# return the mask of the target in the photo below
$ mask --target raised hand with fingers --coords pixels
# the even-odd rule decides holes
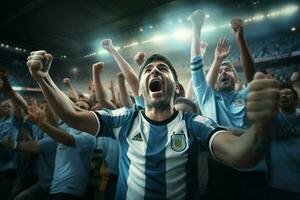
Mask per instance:
[[[277,82],[268,75],[259,72],[255,74],[253,81],[249,85],[249,92],[247,98],[247,114],[248,118],[252,123],[257,124],[267,124],[273,119],[274,119],[278,112],[279,108],[279,90],[277,84]]]
[[[35,105],[31,106],[29,106],[28,109],[29,119],[36,124],[40,126],[45,122],[46,122],[47,118],[46,115],[46,111]]]
[[[106,50],[111,53],[115,50],[111,39],[105,39],[101,41],[102,47]]]
[[[232,30],[237,40],[242,40],[243,38],[243,20],[240,18],[233,18],[230,23],[231,25]]]
[[[53,58],[51,54],[49,54],[44,50],[40,50],[38,51],[34,51],[29,54],[31,55],[27,57],[27,63],[26,63],[33,78],[35,79],[45,77],[48,75],[52,62]]]
[[[231,48],[232,47],[228,45],[228,40],[225,38],[221,38],[216,47],[215,52],[215,56],[217,59],[221,59],[223,60],[229,55]]]

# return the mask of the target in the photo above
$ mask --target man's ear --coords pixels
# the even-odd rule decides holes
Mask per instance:
[[[175,87],[175,97],[178,97],[180,93],[180,88],[179,84],[176,84]]]

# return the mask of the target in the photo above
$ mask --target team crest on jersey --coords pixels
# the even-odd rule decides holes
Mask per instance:
[[[171,141],[171,147],[174,151],[179,152],[183,151],[186,147],[187,146],[186,142],[186,138],[185,134],[174,134],[173,136],[172,134]]]
[[[245,101],[241,98],[239,98],[234,101],[235,105],[240,106],[241,106],[245,105]]]

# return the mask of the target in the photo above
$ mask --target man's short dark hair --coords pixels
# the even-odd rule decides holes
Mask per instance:
[[[159,61],[166,63],[169,67],[169,68],[173,74],[174,78],[176,83],[178,83],[178,78],[177,73],[171,62],[165,57],[161,55],[158,54],[154,54],[152,55],[148,58],[140,69],[139,72],[139,80],[141,76],[144,69],[148,64],[152,62]]]

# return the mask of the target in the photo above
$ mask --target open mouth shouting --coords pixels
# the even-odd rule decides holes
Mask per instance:
[[[163,81],[161,79],[157,78],[152,78],[154,79],[151,79],[148,86],[149,88],[149,95],[152,96],[160,96],[163,92]]]

